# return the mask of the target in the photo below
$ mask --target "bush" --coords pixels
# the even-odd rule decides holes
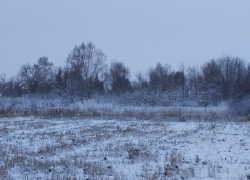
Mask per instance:
[[[248,95],[238,98],[236,98],[229,103],[229,112],[233,114],[234,115],[246,116],[250,115],[250,96],[248,93]]]

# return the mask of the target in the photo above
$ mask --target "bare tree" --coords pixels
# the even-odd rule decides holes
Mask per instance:
[[[38,92],[39,92],[43,94],[50,93],[53,88],[53,87],[55,80],[55,75],[53,63],[49,62],[47,57],[41,57],[40,59],[39,57],[37,64],[35,64],[33,68],[34,68],[34,72],[35,72],[34,76],[35,76],[34,78],[37,84]]]
[[[37,63],[32,66],[30,64],[22,65],[17,77],[23,90],[27,92],[28,93],[41,93],[45,94],[50,92],[52,90],[54,82],[55,82],[55,76],[53,64],[49,62],[47,57],[43,57],[39,58]]]
[[[95,92],[96,85],[102,85],[99,82],[107,68],[106,61],[106,57],[104,53],[100,50],[95,48],[94,44],[90,42],[90,43],[86,44],[86,46],[83,42],[80,46],[75,46],[71,53],[69,55],[66,61],[67,65],[68,73],[68,84],[76,86],[75,88],[75,92],[82,97],[86,96],[88,97]],[[100,87],[99,86],[96,88],[100,89]],[[72,87],[67,87],[72,89]]]
[[[26,65],[22,65],[20,70],[18,74],[18,78],[20,82],[20,84],[23,90],[28,93],[35,93],[37,89],[37,85],[35,79],[35,75],[34,68],[29,64],[24,64]]]
[[[6,79],[6,78],[5,74],[1,75],[0,76],[0,95],[2,96],[6,96],[7,94]]]
[[[145,75],[142,74],[142,72],[138,72],[137,74],[136,72],[136,78],[135,85],[134,85],[136,89],[140,90],[144,89],[148,87],[148,83]]]
[[[82,77],[85,80],[96,77],[96,75],[101,76],[101,75],[106,69],[106,63],[105,65],[106,58],[105,54],[100,50],[95,48],[94,44],[90,42],[86,46],[83,42],[80,46],[75,46],[73,50],[69,55],[67,59],[67,64],[71,69],[73,71],[80,71],[79,73]]]
[[[149,71],[149,82],[152,89],[157,89],[163,91],[165,91],[171,89],[173,87],[172,84],[172,74],[173,72],[171,66],[168,64],[166,64],[163,66],[159,63],[158,62],[155,68],[150,68]]]
[[[17,97],[22,95],[23,94],[23,90],[20,85],[20,83],[16,77],[14,77],[10,78],[6,83],[6,87],[5,85],[6,91],[6,96],[13,97]]]
[[[198,95],[199,85],[199,71],[198,66],[191,66],[193,67],[189,67],[187,71],[188,72],[187,77],[189,92],[190,95],[196,95],[196,96]]]
[[[182,96],[183,100],[187,95],[186,90],[186,67],[184,63],[182,61],[179,67],[181,74],[182,75],[181,79],[182,83],[181,81],[182,85]]]
[[[118,94],[121,93],[127,92],[131,90],[131,85],[129,80],[130,72],[128,68],[124,66],[124,64],[120,62],[113,62],[111,65],[110,71],[110,75],[112,91]]]
[[[243,60],[237,57],[224,56],[218,59],[218,63],[221,69],[221,77],[222,75],[221,84],[221,88],[222,94],[224,98],[230,98],[238,94],[243,93],[243,84],[246,74],[246,68],[245,64]]]

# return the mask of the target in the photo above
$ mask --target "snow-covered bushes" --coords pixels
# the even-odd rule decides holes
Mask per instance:
[[[160,97],[157,93],[154,94],[152,100],[153,104],[141,103],[137,103],[141,100],[145,102],[150,99],[150,95],[146,97],[140,94],[133,93],[135,94],[126,94],[122,96],[118,96],[114,95],[109,97],[105,96],[96,96],[91,99],[85,99],[80,101],[72,102],[66,98],[59,98],[55,96],[27,96],[15,98],[0,97],[0,117],[16,117],[33,116],[41,118],[51,118],[74,117],[80,117],[87,118],[85,117],[100,118],[131,118],[140,120],[147,119],[162,120],[166,119],[170,120],[187,121],[192,120],[207,121],[224,120],[228,119],[227,113],[225,112],[225,108],[211,107],[198,107],[197,103],[192,99],[183,101],[170,101],[174,96],[171,97],[165,93],[164,97]],[[145,99],[140,100],[140,96]],[[134,100],[136,97],[138,101]]]
[[[126,93],[122,95],[120,95],[118,99],[120,104],[126,105],[137,106],[141,106],[143,107],[148,106],[152,107],[157,106],[162,106],[167,107],[174,106],[191,107],[195,107],[200,106],[197,99],[191,97],[187,98],[183,98],[181,90],[171,91],[173,92],[164,93],[159,91],[139,90],[141,91],[136,91],[132,93]]]
[[[229,104],[229,112],[233,114],[234,115],[246,116],[250,115],[250,94],[248,95],[247,95],[243,97],[232,100]]]
[[[158,92],[159,91],[149,91],[144,90],[140,91],[137,91],[133,93],[126,93],[122,95],[120,95],[119,100],[119,101],[121,104],[139,106],[169,106],[171,105],[171,101],[166,95],[166,94]]]

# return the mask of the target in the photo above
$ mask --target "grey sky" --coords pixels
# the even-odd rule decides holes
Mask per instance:
[[[64,66],[66,58],[75,45],[79,45],[83,42],[87,42],[91,41],[108,56],[108,64],[113,60],[120,61],[130,68],[133,76],[138,71],[146,72],[149,67],[153,67],[158,62],[171,64],[173,68],[177,68],[181,61],[188,65],[202,64],[212,58],[216,58],[226,54],[242,57],[248,61],[250,57],[250,0],[244,0],[154,0],[128,0],[124,1],[112,0],[74,0],[70,1],[62,0],[46,1],[28,0],[19,1],[9,0],[0,0],[0,74],[6,73],[7,77],[16,75],[22,64],[29,63],[34,64],[42,56],[48,56],[49,60],[57,66]]]

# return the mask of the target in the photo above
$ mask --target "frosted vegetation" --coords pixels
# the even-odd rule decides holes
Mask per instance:
[[[169,64],[162,65],[158,63],[144,74],[138,72],[135,80],[131,80],[129,68],[120,62],[114,62],[110,65],[106,64],[106,55],[91,43],[83,44],[74,48],[67,58],[65,67],[56,67],[45,57],[40,57],[35,65],[26,64],[22,66],[16,76],[8,79],[2,74],[0,78],[0,179],[7,180],[31,180],[35,179],[54,180],[66,179],[71,180],[94,180],[98,179],[109,180],[159,180],[172,179],[183,180],[214,179],[237,180],[250,180],[250,160],[249,156],[250,146],[249,136],[250,132],[249,118],[250,108],[250,64],[237,57],[224,56],[217,59],[213,59],[200,66],[187,66],[181,63],[179,69],[174,71]]]
[[[20,97],[24,101],[34,102],[44,100],[48,105],[48,99],[52,100],[51,105],[55,104],[59,101],[63,103],[59,107],[68,107],[68,105],[77,102],[82,102],[93,99],[97,101],[105,99],[105,103],[117,105],[151,107],[159,106],[164,107],[176,106],[187,107],[187,106],[198,107],[217,106],[225,102],[230,108],[230,112],[239,115],[245,116],[249,113],[248,96],[250,89],[250,65],[242,59],[237,57],[224,56],[209,61],[200,66],[188,66],[181,63],[178,70],[171,69],[171,65],[167,64],[163,65],[158,62],[155,67],[150,67],[146,73],[138,72],[132,81],[129,69],[121,62],[112,62],[110,66],[106,62],[107,58],[103,52],[95,47],[94,43],[82,43],[81,45],[75,46],[66,59],[66,63],[65,67],[56,67],[45,56],[38,59],[37,63],[33,65],[29,64],[22,65],[16,76],[11,78],[7,79],[4,74],[0,75],[0,91],[2,106],[0,107],[3,114],[5,110],[11,111],[18,106],[19,110],[23,110],[27,104],[23,103],[24,106],[20,107]],[[15,105],[16,101],[19,105]],[[233,106],[237,104],[237,107]],[[28,109],[33,107],[27,107]]]

